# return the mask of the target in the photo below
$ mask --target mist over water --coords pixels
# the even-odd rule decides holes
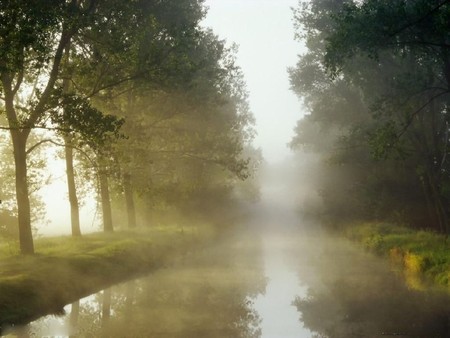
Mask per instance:
[[[38,336],[115,337],[260,337],[260,317],[252,305],[254,298],[265,289],[265,281],[262,269],[259,238],[251,236],[244,228],[238,233],[224,235],[220,241],[189,254],[180,257],[172,264],[156,271],[143,278],[116,285],[65,307],[66,314],[61,317],[47,316],[9,333],[25,337]]]
[[[60,1],[57,7],[43,1],[5,1],[0,16],[0,156],[0,334],[9,337],[275,337],[345,338],[395,336],[433,338],[450,338],[450,203],[450,131],[449,124],[450,80],[449,31],[450,1],[412,1],[188,0],[184,1]],[[17,325],[51,312],[57,312],[21,326]]]
[[[23,337],[49,335],[91,337],[105,336],[140,337],[326,337],[332,338],[393,336],[445,338],[449,336],[450,300],[447,293],[441,290],[418,290],[414,287],[421,281],[408,279],[386,260],[367,253],[343,239],[323,232],[318,224],[310,224],[301,215],[297,205],[310,194],[306,180],[302,194],[294,194],[292,175],[298,168],[292,161],[266,168],[262,175],[262,187],[261,200],[249,208],[247,217],[232,227],[211,245],[181,257],[172,264],[143,278],[115,286],[66,307],[66,317],[48,316],[19,329],[18,335]]]
[[[315,173],[307,170],[316,158],[307,156],[303,160],[289,161],[267,168],[263,174],[261,202],[254,211],[253,221],[258,223],[261,232],[267,282],[265,293],[256,298],[255,305],[262,318],[262,337],[370,337],[393,336],[422,337],[450,337],[450,300],[447,291],[427,286],[420,276],[405,275],[401,267],[392,264],[383,257],[376,257],[339,236],[323,232],[320,225],[307,220],[308,207],[313,207],[318,202],[311,183]],[[296,311],[291,311],[290,305],[295,305]]]
[[[295,165],[289,161],[275,165],[268,165],[263,171],[261,177],[261,199],[253,211],[251,218],[254,231],[260,232],[262,239],[262,249],[264,264],[264,272],[267,282],[265,292],[256,298],[254,307],[262,318],[261,327],[262,337],[311,337],[311,331],[304,328],[299,320],[299,315],[293,304],[295,297],[305,297],[307,292],[306,287],[300,285],[296,271],[295,260],[289,254],[296,243],[292,240],[297,234],[301,226],[297,210],[298,196],[291,185],[294,183]]]

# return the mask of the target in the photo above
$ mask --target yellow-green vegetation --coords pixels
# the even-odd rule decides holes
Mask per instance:
[[[6,243],[0,245],[0,333],[2,326],[27,322],[41,315],[61,311],[64,305],[118,282],[146,273],[154,269],[168,264],[204,243],[215,234],[208,226],[196,227],[182,227],[174,226],[154,228],[145,230],[110,233],[98,233],[84,236],[79,238],[65,237],[43,238],[36,241],[36,254],[31,256],[19,256],[19,249],[13,245]]]
[[[371,251],[388,257],[394,264],[401,265],[411,281],[415,277],[422,276],[440,285],[445,286],[450,288],[450,243],[448,237],[428,231],[418,231],[402,227],[387,223],[365,223],[363,224],[353,225],[346,230],[346,236],[352,240],[358,242]]]

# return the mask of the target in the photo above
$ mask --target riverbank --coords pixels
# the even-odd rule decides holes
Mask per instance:
[[[174,263],[123,283],[119,283],[66,306],[64,316],[47,316],[32,322],[24,327],[4,330],[8,337],[193,337],[258,337],[259,317],[253,306],[253,299],[263,291],[266,283],[259,234],[236,224],[228,231],[224,232],[210,240],[183,259],[178,260]]]
[[[386,257],[391,261],[393,265],[401,269],[405,274],[408,284],[414,288],[419,289],[424,287],[424,282],[430,282],[450,289],[450,240],[445,236],[427,231],[418,231],[385,223],[364,223],[349,226],[345,231],[345,236],[351,240],[358,243],[370,251]]]
[[[187,254],[195,248],[212,239],[215,233],[209,226],[195,227],[174,227],[161,227],[135,231],[90,234],[79,238],[65,237],[43,238],[35,241],[36,254],[32,256],[21,256],[16,254],[17,250],[14,245],[6,244],[0,245],[0,334],[3,327],[25,323],[46,314],[61,312],[65,305],[114,284],[149,272],[155,269],[168,265]]]

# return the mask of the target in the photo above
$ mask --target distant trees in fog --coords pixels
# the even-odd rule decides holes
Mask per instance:
[[[322,155],[323,161],[319,169],[318,187],[324,203],[322,214],[335,222],[359,219],[375,219],[405,223],[411,226],[431,229],[449,234],[450,190],[449,131],[450,59],[449,27],[450,5],[449,1],[405,0],[382,1],[318,0],[301,5],[295,12],[298,38],[304,41],[308,50],[290,71],[292,88],[302,99],[309,114],[299,122],[291,146],[296,149],[304,149]]]

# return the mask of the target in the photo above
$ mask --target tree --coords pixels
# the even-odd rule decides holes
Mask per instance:
[[[13,144],[15,164],[20,246],[22,254],[34,254],[34,248],[31,228],[29,194],[27,180],[26,146],[31,130],[36,127],[45,127],[43,119],[49,107],[49,102],[55,90],[55,85],[61,73],[61,66],[65,49],[82,29],[87,29],[95,24],[97,19],[94,14],[101,4],[111,9],[115,3],[104,4],[94,0],[78,1],[74,0],[34,1],[11,0],[3,3],[0,12],[0,30],[2,38],[0,46],[0,73],[1,89],[7,118]],[[33,89],[31,95],[25,106],[16,105],[17,97],[25,95],[31,86]]]
[[[1,91],[14,151],[21,253],[28,254],[34,253],[30,216],[29,190],[27,183],[27,142],[33,128],[53,129],[59,132],[65,143],[69,193],[72,213],[72,228],[75,235],[80,234],[73,170],[73,151],[81,141],[92,149],[97,157],[105,211],[104,216],[108,218],[108,196],[107,167],[113,162],[122,172],[123,184],[127,189],[127,205],[133,210],[134,163],[128,153],[120,159],[119,152],[113,152],[111,141],[117,134],[121,119],[130,117],[130,125],[139,127],[139,119],[145,120],[147,116],[136,114],[136,103],[149,103],[141,98],[153,95],[166,98],[175,93],[176,98],[168,100],[181,108],[183,98],[186,110],[179,114],[191,115],[198,122],[206,116],[214,116],[195,137],[183,138],[188,131],[195,130],[195,121],[191,125],[188,118],[179,120],[173,118],[170,128],[182,122],[189,126],[173,144],[186,163],[188,157],[211,162],[239,175],[245,172],[246,161],[239,156],[248,133],[247,126],[251,118],[245,107],[246,102],[237,96],[239,84],[227,81],[237,77],[233,74],[236,70],[225,51],[222,43],[211,32],[200,29],[199,23],[205,13],[202,1],[138,1],[56,0],[52,2],[12,0],[3,3],[1,8],[0,73]],[[204,142],[214,142],[216,153],[208,152]],[[144,133],[139,142],[146,142],[148,134]],[[170,112],[162,120],[173,117]],[[130,224],[135,222],[130,212]],[[201,149],[203,153],[192,155]],[[135,131],[143,132],[142,126]],[[112,117],[116,112],[120,118]]]
[[[328,165],[321,168],[322,176],[319,183],[323,200],[333,219],[360,218],[382,218],[435,229],[444,232],[447,225],[447,164],[446,157],[448,127],[446,121],[447,89],[441,85],[446,81],[441,51],[436,53],[436,48],[447,48],[436,42],[445,34],[445,28],[438,26],[446,12],[444,3],[416,1],[366,1],[360,2],[322,0],[307,4],[296,12],[298,35],[305,40],[309,50],[290,72],[293,89],[303,98],[310,115],[298,124],[296,136],[292,142],[293,147],[304,145],[326,158]],[[342,201],[343,192],[352,197]]]
[[[14,152],[16,179],[16,190],[18,209],[20,247],[23,254],[32,254],[34,250],[31,228],[29,194],[27,180],[26,145],[31,129],[45,112],[46,104],[50,96],[57,78],[64,48],[75,32],[74,28],[63,22],[62,13],[67,8],[62,1],[52,3],[41,1],[31,3],[23,1],[10,1],[2,6],[1,13],[1,24],[0,28],[2,39],[0,47],[0,71],[1,89],[4,100],[5,110],[12,138]],[[30,109],[22,109],[15,104],[15,99],[24,82],[33,75],[37,75],[39,69],[45,69],[49,71],[46,83],[41,93]],[[56,48],[51,43],[58,37]]]
[[[152,91],[182,91],[191,84],[193,75],[208,62],[204,55],[197,56],[199,49],[207,47],[198,23],[204,14],[201,2],[179,1],[156,3],[144,2],[134,5],[125,5],[121,16],[113,26],[107,21],[103,22],[83,37],[81,43],[87,43],[90,47],[87,52],[72,52],[73,56],[67,63],[68,73],[75,65],[80,71],[71,77],[75,90],[82,95],[91,97],[96,106],[127,118],[128,126],[132,124],[133,115],[136,110],[135,103],[139,101],[139,95],[149,96]],[[135,223],[133,195],[130,161],[123,157],[128,157],[131,141],[123,141],[123,146],[128,150],[123,154],[120,166],[122,171],[123,185],[126,197],[126,203],[129,207],[129,221],[132,227]],[[99,176],[103,193],[107,187],[107,162],[104,155]],[[107,191],[102,197],[102,204],[105,208],[104,217],[108,214]],[[129,129],[132,136],[137,129]],[[114,31],[114,35],[104,33]],[[109,16],[106,10],[103,16]]]
[[[108,174],[107,170],[108,162],[108,155],[111,151],[111,144],[117,139],[123,137],[119,130],[125,121],[112,115],[106,115],[92,106],[90,102],[73,94],[61,94],[57,93],[54,98],[60,102],[53,103],[55,107],[63,107],[50,112],[52,124],[65,127],[62,132],[64,137],[68,138],[67,129],[71,132],[70,136],[80,140],[80,148],[84,145],[88,146],[97,159],[96,161],[99,184],[99,188],[102,204],[105,231],[112,231],[113,229],[108,184]],[[71,144],[65,146],[67,156],[67,146],[73,147],[75,144],[72,138]]]
[[[246,160],[240,157],[243,148],[252,136],[249,126],[253,121],[246,102],[246,94],[241,75],[235,66],[231,54],[211,32],[199,30],[188,46],[184,46],[182,60],[190,62],[177,66],[183,76],[171,75],[171,78],[138,78],[122,85],[109,88],[102,97],[97,97],[97,101],[104,109],[125,118],[123,131],[128,137],[116,144],[114,157],[118,164],[122,181],[120,185],[126,202],[129,225],[134,228],[136,220],[134,202],[135,194],[155,204],[155,198],[160,203],[164,200],[173,205],[193,196],[194,181],[206,182],[210,179],[199,174],[208,171],[207,167],[223,168],[241,177],[245,176]]]
[[[165,6],[174,9],[191,9],[194,13],[202,10],[186,1],[179,8],[172,2],[162,4],[148,1],[138,2],[111,1],[105,2],[92,0],[80,1],[73,0],[37,1],[31,3],[27,1],[14,0],[2,3],[0,28],[2,39],[0,49],[0,77],[5,108],[13,143],[16,171],[16,182],[21,250],[26,255],[34,252],[31,229],[27,181],[26,144],[31,130],[36,127],[46,127],[43,119],[49,107],[49,100],[55,93],[62,71],[62,65],[65,51],[72,48],[80,55],[87,52],[96,54],[101,61],[107,44],[121,42],[123,47],[110,56],[110,60],[118,55],[137,39],[141,37],[139,33],[140,23],[144,25],[156,23],[155,16],[167,17]],[[26,93],[30,86],[35,88],[25,107],[15,105],[15,99]],[[103,52],[93,40],[100,36],[109,38],[103,40]],[[99,81],[91,94],[100,92],[106,81]],[[147,14],[153,12],[157,14],[147,16],[145,21],[139,21],[142,17],[141,13]],[[162,58],[168,55],[159,53],[157,57]],[[154,35],[160,34],[162,30],[155,30]],[[123,77],[117,77],[116,81],[124,81]],[[164,40],[167,46],[170,38]],[[103,75],[108,73],[103,67]],[[145,41],[141,40],[141,45],[145,45]],[[122,64],[127,63],[123,57]],[[136,34],[130,36],[130,31]],[[169,63],[174,61],[169,57]],[[150,28],[159,28],[151,25]]]
[[[391,93],[384,93],[376,109],[380,120],[384,120],[384,124],[376,132],[373,144],[380,149],[388,152],[402,146],[402,142],[409,144],[418,152],[416,168],[428,203],[432,206],[430,212],[435,215],[434,223],[438,225],[440,231],[446,233],[450,232],[449,215],[449,182],[447,158],[448,138],[448,111],[450,95],[450,63],[447,22],[450,11],[450,1],[429,1],[417,0],[408,2],[399,0],[387,2],[368,0],[360,3],[348,3],[335,19],[335,31],[329,36],[325,58],[325,64],[335,75],[345,70],[351,61],[358,57],[369,58],[383,66],[383,61],[387,60],[394,64],[393,78],[389,81]]]

